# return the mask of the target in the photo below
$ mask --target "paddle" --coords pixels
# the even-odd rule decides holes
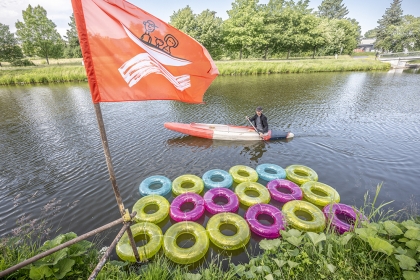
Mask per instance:
[[[257,134],[258,132],[258,134],[265,143],[267,143],[267,142],[263,137],[262,135],[261,137],[258,131],[251,121],[250,121],[248,117],[246,117],[248,121],[254,129]]]

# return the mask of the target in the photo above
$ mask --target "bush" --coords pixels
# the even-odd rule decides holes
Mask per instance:
[[[35,64],[31,61],[27,59],[18,59],[20,60],[15,60],[11,62],[11,65],[14,66],[35,66]]]

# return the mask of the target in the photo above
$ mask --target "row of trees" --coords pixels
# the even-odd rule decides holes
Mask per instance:
[[[383,52],[398,52],[416,50],[420,49],[420,17],[415,17],[411,15],[403,15],[403,11],[401,5],[402,0],[393,0],[390,7],[385,12],[382,18],[378,20],[378,26],[374,29],[370,30],[365,33],[365,38],[376,38],[376,42],[375,47]]]
[[[170,24],[195,38],[206,47],[216,60],[224,56],[234,58],[251,57],[261,57],[265,58],[286,55],[288,59],[291,53],[302,55],[313,54],[327,55],[344,53],[349,55],[356,47],[361,37],[361,28],[356,20],[345,18],[348,12],[341,0],[324,0],[318,8],[318,12],[314,12],[309,7],[309,0],[270,0],[268,4],[259,4],[259,0],[235,0],[232,4],[232,9],[227,11],[229,18],[224,21],[208,9],[199,14],[195,15],[189,6],[179,10],[170,17]]]
[[[0,61],[10,62],[15,65],[27,65],[31,63],[27,60],[22,60],[23,53],[27,56],[37,56],[45,58],[48,65],[50,58],[75,57],[81,57],[81,51],[74,18],[73,16],[70,17],[69,30],[67,30],[67,35],[64,40],[58,32],[55,24],[52,20],[48,19],[46,10],[40,6],[32,7],[30,4],[27,9],[22,11],[23,21],[17,21],[15,25],[17,30],[15,35],[11,33],[8,25],[0,24]]]
[[[316,55],[350,54],[356,47],[361,38],[361,28],[355,19],[346,18],[348,11],[342,0],[324,0],[315,12],[309,8],[309,0],[271,0],[266,4],[259,4],[259,0],[234,0],[231,9],[227,11],[229,18],[224,21],[212,11],[207,10],[195,15],[189,6],[174,12],[170,19],[170,24],[188,34],[204,45],[215,59],[225,57],[229,58],[258,57],[264,58],[297,55],[301,56]],[[13,62],[22,61],[23,55],[44,57],[49,64],[49,58],[74,57],[82,57],[74,17],[70,17],[69,29],[63,39],[57,31],[56,26],[47,16],[46,10],[40,6],[33,7],[29,5],[27,9],[22,11],[23,21],[16,21],[16,36],[9,31],[9,26],[0,23],[0,61],[6,61]],[[384,51],[401,51],[405,49],[420,49],[420,19],[409,15],[404,16],[401,7],[401,0],[393,0],[391,6],[378,22],[378,27],[365,33],[365,38],[377,37],[377,46]]]

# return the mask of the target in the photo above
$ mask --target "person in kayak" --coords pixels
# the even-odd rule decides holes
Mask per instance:
[[[263,111],[262,107],[258,106],[256,109],[256,113],[254,116],[250,118],[247,115],[246,117],[254,126],[257,130],[257,131],[260,135],[261,136],[266,133],[268,132],[268,126],[267,117],[261,112]]]

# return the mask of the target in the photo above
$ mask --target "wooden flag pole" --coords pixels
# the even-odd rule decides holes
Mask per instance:
[[[104,124],[101,110],[100,103],[94,103],[94,106],[99,128],[100,134],[105,156],[109,174],[112,185],[114,192],[119,208],[121,216],[123,217],[125,222],[130,222],[131,220],[128,210],[125,209],[120,193],[116,180],[110,152],[107,139],[105,128]],[[140,258],[137,249],[132,232],[130,227],[127,227],[127,233],[137,262],[140,262]]]

